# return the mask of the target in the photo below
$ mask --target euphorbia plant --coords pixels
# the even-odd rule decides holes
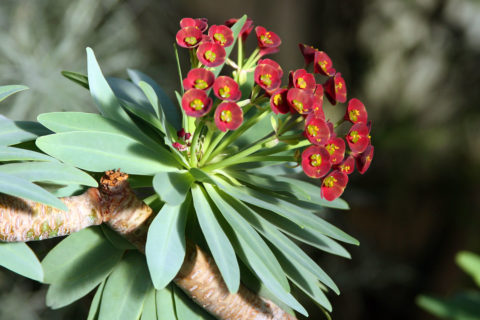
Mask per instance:
[[[91,49],[87,49],[88,76],[64,71],[65,76],[89,89],[101,114],[62,112],[42,114],[29,136],[12,122],[19,132],[17,138],[5,140],[0,151],[1,170],[16,179],[25,179],[22,192],[11,183],[0,184],[0,191],[12,195],[0,197],[0,241],[22,242],[72,234],[57,245],[42,261],[45,283],[50,284],[46,303],[55,309],[67,305],[97,288],[88,319],[192,319],[196,317],[226,319],[294,319],[293,310],[307,316],[306,310],[291,293],[291,286],[297,287],[326,311],[332,310],[324,291],[340,292],[330,278],[291,238],[306,243],[326,252],[347,257],[348,253],[337,241],[358,245],[356,240],[320,217],[325,207],[347,209],[348,205],[340,198],[356,162],[361,174],[367,170],[373,155],[366,109],[358,99],[351,99],[342,119],[334,119],[324,104],[324,93],[332,104],[346,102],[345,82],[325,53],[304,45],[299,45],[307,66],[314,61],[313,74],[306,69],[291,70],[287,83],[282,85],[283,68],[276,62],[264,56],[277,52],[281,43],[279,35],[260,26],[255,28],[258,46],[247,58],[243,43],[253,28],[252,21],[244,18],[209,27],[206,19],[183,18],[176,39],[177,44],[190,52],[190,69],[184,77],[177,55],[180,83],[176,106],[150,77],[136,70],[127,70],[131,80],[104,77]],[[238,49],[236,63],[230,57],[235,43]],[[198,312],[192,300],[211,314]],[[0,136],[10,134],[0,128]],[[39,270],[35,279],[43,279]],[[26,142],[35,139],[36,151],[35,146]]]

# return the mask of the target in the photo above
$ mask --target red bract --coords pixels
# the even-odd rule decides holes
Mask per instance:
[[[314,73],[319,73],[327,76],[331,76],[335,75],[336,71],[333,67],[333,64],[330,58],[325,52],[321,51],[316,51],[314,54]]]
[[[205,18],[199,18],[195,19],[191,18],[183,18],[180,22],[180,24],[181,28],[190,27],[195,27],[201,31],[202,32],[206,31],[208,27],[208,20]]]
[[[203,68],[197,68],[189,71],[186,78],[183,81],[183,85],[185,90],[191,89],[193,88],[197,89],[206,90],[210,88],[213,84],[215,79],[214,74],[210,71]]]
[[[373,158],[374,152],[374,148],[372,145],[368,145],[364,152],[360,154],[355,157],[358,170],[360,174],[364,174],[366,172],[370,165]]]
[[[258,61],[258,65],[265,64],[269,65],[275,68],[278,72],[278,76],[281,78],[283,75],[283,70],[279,64],[275,61],[271,59],[261,59]]]
[[[335,138],[331,138],[326,144],[325,147],[328,152],[329,152],[330,156],[330,160],[332,164],[339,164],[344,158],[346,146],[344,141],[342,138],[338,137],[333,137]]]
[[[259,64],[255,69],[254,76],[255,82],[262,88],[268,92],[273,91],[279,87],[281,83],[281,76],[277,68],[273,67],[272,65],[266,64]]]
[[[359,100],[355,98],[354,98],[349,101],[345,116],[343,117],[347,120],[355,124],[355,123],[362,122],[366,123],[368,118],[367,112],[365,107],[363,103]]]
[[[243,120],[243,113],[241,108],[234,102],[221,102],[215,111],[214,118],[215,123],[218,129],[224,132],[228,130],[235,130],[242,124]]]
[[[349,146],[353,153],[360,153],[364,152],[367,147],[370,143],[369,128],[365,123],[357,123],[352,126],[346,136],[346,139]]]
[[[208,34],[215,42],[224,47],[227,47],[233,44],[234,38],[232,30],[228,27],[224,25],[212,25],[209,30]]]
[[[275,33],[274,32],[268,31],[263,27],[259,26],[255,28],[258,44],[260,48],[260,49],[267,48],[275,48],[280,46],[281,44],[281,40],[279,36]]]
[[[348,176],[344,173],[338,170],[334,170],[326,177],[323,180],[321,188],[321,196],[328,201],[332,201],[339,197],[343,193],[346,186],[348,182]]]
[[[239,34],[239,36],[242,40],[244,42],[253,29],[253,21],[249,18],[247,18],[247,19],[241,30]],[[239,20],[237,19],[234,18],[227,20],[225,23],[226,26],[231,27]]]
[[[352,173],[353,173],[355,166],[355,161],[354,157],[350,155],[346,158],[338,165],[334,167],[335,169],[340,171],[348,175]]]
[[[272,47],[270,48],[264,48],[260,49],[259,56],[262,57],[269,54],[273,54],[279,51],[279,47]]]
[[[312,111],[313,101],[313,94],[307,91],[300,89],[296,88],[292,88],[288,90],[287,96],[287,100],[290,106],[296,111],[301,114],[308,114]]]
[[[172,145],[174,148],[180,151],[185,151],[187,148],[188,147],[180,143],[176,142],[175,141]]]
[[[296,88],[307,90],[312,92],[313,93],[315,89],[316,85],[315,79],[313,75],[313,74],[308,73],[305,69],[299,69],[295,71],[290,73],[290,77],[291,85]]]
[[[329,78],[324,85],[325,92],[327,97],[333,106],[338,102],[343,103],[346,101],[346,87],[345,82],[343,78],[340,73],[336,73],[334,77]]]
[[[188,116],[197,117],[201,117],[205,115],[210,111],[212,104],[212,99],[208,97],[205,91],[197,89],[191,89],[186,91],[182,98],[181,104],[185,112]]]
[[[284,88],[279,88],[272,93],[270,100],[270,105],[273,112],[277,114],[281,113],[282,114],[287,114],[290,109],[290,108],[287,101],[287,94],[288,90]]]
[[[324,119],[317,118],[314,113],[310,113],[307,117],[305,123],[305,134],[307,138],[311,143],[316,145],[323,146],[329,141],[330,137],[330,131]]]
[[[314,46],[309,46],[305,44],[299,44],[299,48],[303,56],[305,61],[305,64],[307,67],[310,63],[314,61],[315,52],[318,50],[313,47]]]
[[[220,45],[216,43],[206,42],[202,42],[199,46],[197,50],[197,56],[200,62],[204,65],[208,67],[215,67],[220,65],[225,62],[226,57],[226,53],[224,48]]]
[[[220,99],[226,101],[238,101],[241,96],[241,92],[239,89],[239,85],[231,78],[227,76],[219,76],[215,81],[213,87],[214,94]]]
[[[316,117],[320,118],[325,119],[325,117],[323,109],[323,95],[324,91],[322,85],[317,84],[315,88],[315,91],[313,97],[313,102],[312,107],[314,114],[315,112]]]
[[[320,146],[312,145],[303,151],[302,156],[302,167],[306,175],[313,178],[320,178],[326,175],[331,168],[331,164],[329,160],[329,156],[328,152],[325,148]]]
[[[186,27],[179,30],[176,35],[176,41],[179,46],[186,48],[192,48],[198,46],[202,38],[202,31],[195,27],[189,26],[191,27]]]

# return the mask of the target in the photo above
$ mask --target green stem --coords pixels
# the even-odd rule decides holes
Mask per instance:
[[[337,121],[334,125],[334,128],[336,128],[342,124],[342,123],[346,121],[345,118],[340,119],[338,122]]]
[[[261,50],[257,47],[252,53],[251,55],[245,63],[243,69],[247,69],[251,67],[254,63],[252,65],[252,61],[253,61],[257,60],[258,62],[257,56],[259,55],[260,51]]]
[[[190,59],[191,69],[197,68],[199,61],[196,55],[196,50],[194,49],[189,49],[189,53]]]
[[[194,135],[192,139],[192,143],[190,149],[190,163],[192,167],[195,167],[197,164],[197,159],[196,148],[200,134],[205,124],[205,122],[201,120],[195,131]]]
[[[180,86],[182,95],[184,94],[183,79],[180,62],[179,59],[178,50],[176,45],[175,42],[173,46],[174,48],[175,56],[177,65],[177,69],[179,77],[180,82]]]
[[[244,157],[240,159],[233,159],[233,157],[227,159],[207,166],[201,169],[207,172],[238,164],[243,163],[254,162],[267,161],[290,162],[296,162],[296,158],[293,156],[258,156],[254,156]]]
[[[203,148],[201,149],[205,150],[209,150],[208,149],[216,127],[214,123],[209,122],[206,126],[207,126],[207,130],[208,130],[204,140]],[[203,156],[202,154],[202,158],[203,160]]]
[[[212,152],[218,144],[223,138],[227,133],[228,132],[220,132],[215,138],[211,144],[208,147],[202,158],[199,163],[199,165],[200,167],[204,165],[207,160],[209,159]]]
[[[238,71],[239,75],[241,71],[242,70],[244,57],[243,42],[241,38],[242,37],[238,37],[237,44],[237,57]]]
[[[279,128],[278,133],[279,136],[286,132],[299,123],[304,120],[302,116],[298,116],[295,118],[293,117],[286,121],[282,127],[283,128]]]
[[[300,141],[296,144],[292,145],[289,144],[285,144],[268,149],[257,153],[256,156],[265,156],[278,153],[280,152],[284,152],[290,150],[298,149],[303,147],[311,145],[310,140],[309,142],[306,138],[305,140]]]

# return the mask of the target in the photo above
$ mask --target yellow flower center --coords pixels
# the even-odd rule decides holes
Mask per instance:
[[[336,91],[337,91],[341,90],[343,86],[342,82],[337,82],[335,85],[335,87]]]
[[[210,62],[214,62],[216,59],[216,54],[211,50],[207,50],[204,55],[205,59],[209,61]]]
[[[203,104],[202,100],[198,99],[194,99],[190,104],[190,107],[193,109],[198,111],[203,109],[204,107],[204,102]]]
[[[304,108],[303,103],[295,99],[292,101],[294,105],[300,113],[303,113],[304,112]]]
[[[272,83],[272,75],[270,74],[263,74],[260,76],[260,80],[266,87],[270,87]]]
[[[318,135],[319,130],[318,126],[310,124],[310,125],[307,126],[307,130],[309,134],[310,135],[314,137]]]
[[[333,144],[329,144],[325,147],[331,156],[337,149],[338,151],[339,147],[336,145],[332,143]]]
[[[328,64],[326,60],[321,60],[323,61],[318,61],[318,63],[322,70],[326,69],[327,64]]]
[[[228,123],[232,121],[232,114],[230,110],[223,110],[220,115],[221,122],[222,121]]]
[[[297,84],[299,88],[304,89],[306,88],[307,84],[303,77],[301,77],[297,79]]]
[[[197,39],[195,37],[191,36],[187,37],[185,37],[184,41],[189,45],[193,46],[194,45],[197,43]]]
[[[262,43],[267,44],[273,44],[273,41],[271,39],[271,34],[270,32],[266,32],[266,33],[260,36],[260,39]]]
[[[226,39],[224,35],[221,33],[215,33],[214,36],[215,40],[217,40],[222,46],[226,43]]]
[[[337,182],[339,181],[332,176],[330,176],[324,179],[323,184],[324,186],[329,188],[333,187],[336,182]]]
[[[360,136],[358,132],[359,131],[352,131],[349,136],[350,136],[350,139],[353,143],[357,143],[360,138]]]
[[[312,166],[316,167],[320,166],[322,162],[322,158],[320,154],[314,154],[310,156],[310,162]]]
[[[281,94],[276,94],[273,99],[274,104],[277,106],[283,103],[283,100]]]
[[[224,86],[223,87],[219,89],[219,95],[223,98],[227,98],[231,96],[230,91],[231,91],[230,87],[229,87],[226,85]]]
[[[346,165],[341,165],[339,166],[342,172],[346,172],[350,171],[350,166]]]
[[[197,89],[203,90],[204,89],[208,87],[208,86],[207,82],[202,79],[196,79],[194,82],[194,87]]]
[[[360,114],[359,110],[353,109],[349,111],[349,117],[352,122],[356,122],[358,121],[358,117]]]

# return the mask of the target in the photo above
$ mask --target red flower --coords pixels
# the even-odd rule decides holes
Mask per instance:
[[[365,107],[363,103],[359,100],[355,98],[354,98],[349,101],[347,109],[344,118],[355,124],[355,123],[362,122],[366,123],[368,118],[367,112]]]
[[[348,182],[348,176],[344,173],[337,170],[333,170],[328,176],[323,179],[321,189],[321,196],[328,201],[332,201],[339,197],[343,193],[346,186]]]
[[[242,40],[244,42],[253,29],[253,21],[249,18],[247,18],[245,23],[242,28],[239,34],[239,36]],[[239,20],[237,19],[234,18],[227,20],[225,23],[226,26],[231,27]]]
[[[307,66],[312,62],[314,61],[315,52],[319,51],[312,46],[309,46],[305,44],[299,44],[299,48],[303,56],[305,61],[305,65]]]
[[[307,138],[311,143],[316,145],[323,146],[329,141],[330,137],[330,130],[326,123],[324,119],[317,118],[314,113],[310,113],[307,117],[305,123],[305,134]]]
[[[228,27],[224,25],[212,25],[209,30],[208,35],[217,43],[224,47],[227,47],[233,44],[234,38],[232,30]]]
[[[206,69],[202,68],[197,68],[189,71],[186,78],[183,81],[183,85],[185,90],[191,89],[193,88],[197,89],[206,90],[210,88],[213,84],[215,79],[214,74],[210,71]]]
[[[320,178],[326,175],[330,169],[331,165],[328,152],[325,148],[320,146],[312,145],[303,151],[302,156],[302,167],[306,175],[313,178]]]
[[[346,137],[347,142],[349,146],[353,153],[360,153],[364,152],[367,147],[370,143],[370,139],[369,130],[368,126],[364,123],[355,123],[350,129]]]
[[[197,117],[201,117],[205,115],[210,111],[212,104],[212,99],[208,97],[205,91],[197,89],[191,89],[186,91],[182,98],[181,104],[185,112],[188,116]]]
[[[199,46],[197,50],[197,56],[200,62],[204,65],[208,67],[215,67],[220,65],[225,62],[226,57],[226,53],[224,48],[220,45],[216,43],[212,42],[202,42]]]
[[[328,152],[329,152],[330,156],[330,160],[332,164],[339,164],[344,158],[346,146],[344,141],[342,138],[338,137],[333,137],[335,138],[331,138],[326,144],[325,147]]]
[[[355,160],[353,156],[351,155],[346,158],[338,165],[334,167],[334,169],[338,170],[348,175],[352,173],[353,173],[355,166]]]
[[[221,102],[215,111],[214,118],[215,123],[218,129],[224,132],[228,130],[235,130],[242,124],[243,120],[243,113],[241,108],[234,102]]]
[[[270,48],[264,48],[260,49],[259,56],[262,57],[269,54],[273,54],[279,51],[279,47],[272,47]]]
[[[364,152],[356,156],[355,158],[358,170],[360,174],[364,174],[366,172],[370,165],[373,158],[374,152],[374,148],[372,145],[368,145]]]
[[[219,76],[215,81],[213,87],[214,94],[220,99],[226,101],[238,101],[241,96],[241,92],[239,89],[239,85],[231,78],[227,76]]]
[[[281,82],[281,74],[277,68],[269,64],[259,64],[255,69],[254,76],[255,82],[262,88],[268,92],[272,92],[280,86]]]
[[[260,48],[260,49],[267,48],[276,48],[280,46],[281,45],[281,41],[280,37],[276,34],[274,32],[268,31],[263,27],[259,26],[255,28],[258,44]]]
[[[325,119],[325,115],[323,109],[323,92],[324,94],[323,86],[319,84],[317,84],[315,88],[315,91],[313,97],[313,101],[312,108],[317,118],[320,118]]]
[[[287,96],[287,100],[290,106],[296,111],[301,114],[307,114],[312,111],[313,101],[313,94],[307,91],[300,89],[296,88],[292,88],[288,90]]]
[[[325,92],[327,97],[333,106],[338,102],[343,103],[346,101],[346,87],[345,82],[343,78],[340,73],[336,73],[334,77],[329,78],[324,85]]]
[[[195,27],[189,26],[191,27],[186,27],[179,30],[176,35],[176,41],[179,46],[186,48],[192,48],[198,46],[202,38],[202,31]]]
[[[201,31],[202,33],[207,30],[208,26],[208,20],[205,18],[199,18],[195,19],[191,18],[183,18],[180,22],[181,29],[182,28],[189,27],[195,27]]]
[[[316,85],[315,79],[313,75],[313,74],[308,73],[305,69],[299,69],[293,72],[290,72],[290,81],[292,86],[296,88],[307,90],[312,92],[313,93],[315,89]]]
[[[325,52],[321,51],[316,51],[314,54],[314,73],[319,73],[327,76],[331,76],[335,75],[336,71],[333,67],[333,64],[330,58]]]
[[[279,88],[272,93],[270,100],[270,105],[273,112],[277,114],[281,113],[282,114],[287,114],[290,109],[289,105],[287,101],[287,94],[288,90],[284,88]]]
[[[188,147],[180,143],[176,142],[175,141],[172,145],[174,148],[180,151],[185,151],[187,148]]]
[[[265,64],[269,65],[275,68],[278,72],[279,77],[281,78],[283,75],[283,71],[280,65],[275,61],[271,59],[261,59],[258,61],[258,65]]]

